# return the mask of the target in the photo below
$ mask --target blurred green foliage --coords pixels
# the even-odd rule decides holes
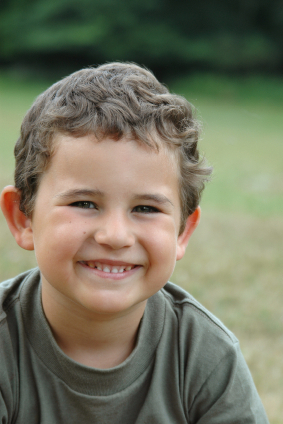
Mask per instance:
[[[199,69],[242,72],[253,71],[280,71],[283,67],[283,0],[229,0],[203,0],[199,2],[191,2],[183,0],[51,0],[2,0],[0,7],[0,63],[4,65],[29,66],[41,69],[56,69],[69,71],[80,67],[107,61],[120,60],[134,61],[145,64],[158,73],[165,69],[170,73],[180,70]]]

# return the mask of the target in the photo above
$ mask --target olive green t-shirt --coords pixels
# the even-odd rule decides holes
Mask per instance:
[[[136,347],[128,358],[121,364],[111,369],[103,370],[87,367],[75,362],[63,353],[55,342],[43,312],[41,302],[40,272],[36,269],[0,284],[0,424],[76,424],[80,423],[119,424],[181,424],[185,423],[212,424],[264,424],[268,421],[249,371],[241,353],[237,339],[223,324],[203,307],[190,295],[172,283],[167,283],[165,287],[148,300],[139,331]]]

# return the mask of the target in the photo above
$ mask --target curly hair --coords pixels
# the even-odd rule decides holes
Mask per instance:
[[[54,84],[37,98],[25,116],[21,128],[21,133],[14,150],[16,162],[15,175],[15,186],[21,193],[20,210],[28,216],[32,216],[37,192],[41,177],[47,169],[54,152],[54,136],[59,133],[68,134],[78,138],[88,134],[94,134],[99,141],[106,137],[110,137],[117,141],[123,137],[128,137],[158,150],[162,144],[176,151],[179,164],[179,180],[181,207],[181,220],[180,233],[184,230],[186,219],[198,206],[205,181],[209,179],[211,170],[199,156],[198,145],[200,126],[193,113],[193,106],[184,98],[175,94],[171,94],[165,86],[159,82],[151,72],[133,63],[120,63],[116,62],[80,70]]]

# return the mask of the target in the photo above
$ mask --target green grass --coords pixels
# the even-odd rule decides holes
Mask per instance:
[[[205,76],[201,85],[200,78],[193,78],[173,84],[175,91],[184,95],[195,105],[203,123],[203,137],[202,148],[215,169],[213,181],[206,190],[202,205],[216,211],[223,208],[225,212],[242,212],[257,216],[266,217],[282,215],[283,207],[283,167],[282,163],[283,151],[283,122],[282,118],[283,106],[283,81],[263,80],[259,78],[238,81],[224,80],[221,90],[221,79]],[[200,94],[195,94],[198,89]]]
[[[26,112],[38,94],[48,87],[48,82],[41,82],[22,81],[13,79],[7,75],[0,72],[0,138],[0,165],[1,173],[0,178],[5,181],[10,181],[10,175],[13,170],[14,159],[13,156],[13,147],[19,135],[21,122]]]
[[[203,121],[203,131],[201,149],[214,167],[214,175],[204,192],[202,203],[202,219],[199,227],[190,242],[185,258],[177,264],[172,280],[185,288],[218,317],[237,335],[272,424],[282,424],[283,372],[283,317],[282,313],[283,295],[282,281],[283,269],[282,253],[283,227],[283,122],[282,117],[283,81],[274,79],[250,78],[234,80],[209,76],[196,76],[174,82],[171,86],[174,91],[185,95],[196,107],[199,115]],[[21,120],[33,100],[48,84],[23,81],[15,81],[7,76],[0,75],[0,184],[13,183],[13,145],[18,136]],[[0,279],[5,279],[35,265],[33,254],[20,249],[10,235],[2,216],[0,222]]]
[[[282,255],[283,225],[283,80],[265,80],[257,77],[235,80],[207,76],[195,77],[173,83],[174,91],[184,95],[195,105],[203,123],[203,138],[201,145],[209,161],[214,167],[214,175],[204,192],[202,204],[203,216],[199,227],[191,240],[185,257],[177,266],[172,279],[189,291],[203,304],[220,318],[238,337],[269,417],[271,424],[280,424],[282,420],[283,374],[283,317],[282,313],[283,293],[282,283],[283,267]]]

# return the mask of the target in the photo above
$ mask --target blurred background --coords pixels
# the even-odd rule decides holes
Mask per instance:
[[[283,68],[283,7],[282,0],[232,0],[228,2],[223,0],[203,0],[198,2],[163,0],[48,0],[2,0],[0,8],[0,64],[21,73],[30,71],[34,74],[59,76],[87,65],[100,63],[113,60],[132,61],[144,64],[163,77],[180,75],[201,70],[229,73],[247,74],[251,72],[280,73]]]
[[[196,113],[203,122],[203,130],[200,148],[214,168],[213,178],[205,190],[202,201],[202,219],[198,229],[192,238],[185,258],[177,264],[172,280],[186,289],[227,325],[237,336],[272,424],[282,424],[283,374],[283,260],[283,67],[283,0],[203,0],[198,2],[162,0],[2,0],[0,4],[0,185],[13,183],[13,147],[18,135],[23,116],[37,95],[55,81],[80,68],[115,60],[136,62],[147,67],[174,92],[183,95],[195,105]],[[17,247],[1,215],[0,222],[0,280],[9,278],[36,264],[33,253],[24,251]]]

